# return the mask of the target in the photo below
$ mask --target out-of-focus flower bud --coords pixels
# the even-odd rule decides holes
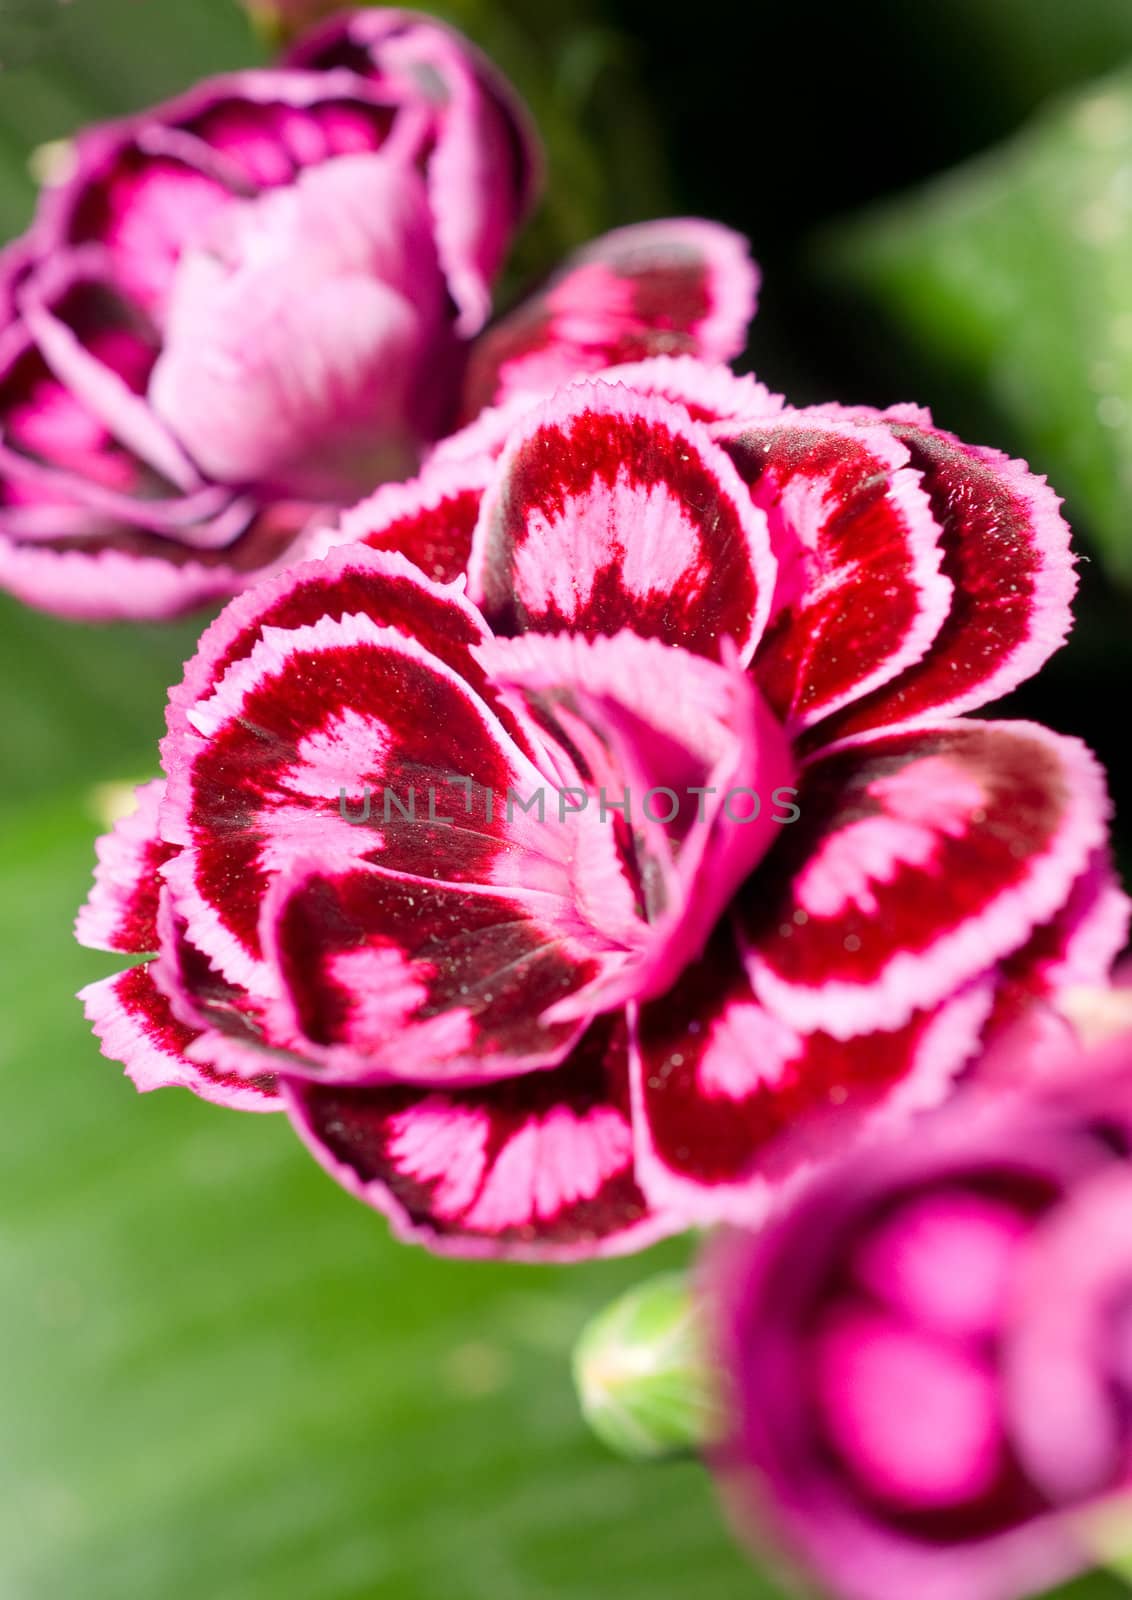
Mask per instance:
[[[717,1434],[722,1414],[715,1377],[705,1356],[704,1329],[689,1285],[681,1274],[658,1276],[627,1291],[589,1322],[576,1347],[573,1364],[576,1386],[585,1418],[595,1433],[613,1452],[633,1460],[651,1460],[706,1446]]]

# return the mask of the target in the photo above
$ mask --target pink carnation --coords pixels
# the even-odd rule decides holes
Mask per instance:
[[[753,381],[686,359],[657,358],[533,401],[519,392],[447,444],[414,483],[383,487],[322,540],[325,558],[298,565],[233,602],[206,634],[170,704],[163,779],[108,841],[78,933],[89,945],[158,956],[84,992],[95,1030],[142,1088],[179,1082],[218,1102],[282,1109],[327,1170],[412,1237],[451,1251],[555,1257],[631,1248],[691,1222],[760,1220],[786,1184],[851,1139],[943,1099],[982,1039],[1065,984],[1099,982],[1123,938],[1126,905],[1107,868],[1104,779],[1082,744],[1032,724],[961,716],[1028,677],[1065,636],[1073,579],[1067,529],[1045,484],[995,452],[964,446],[916,411],[790,410]]]
[[[34,227],[0,258],[0,584],[34,605],[78,617],[166,616],[235,592],[289,557],[297,535],[383,482],[415,473],[424,449],[456,421],[471,343],[490,314],[490,284],[537,190],[538,158],[527,115],[509,87],[461,35],[407,11],[349,12],[301,41],[284,67],[211,79],[175,101],[79,136],[66,179],[44,194]],[[679,340],[698,353],[734,355],[742,346],[754,298],[754,273],[742,243],[722,228],[677,222],[611,236],[565,272],[556,293],[588,306],[586,339],[543,318],[540,348],[560,343],[566,375],[607,364],[603,343],[634,336],[645,350]],[[503,363],[509,319],[475,359],[475,391],[494,399],[493,345]]]
[[[716,1250],[706,1279],[716,1305],[733,1411],[728,1437],[715,1455],[739,1528],[787,1556],[840,1600],[1005,1600],[1043,1591],[1091,1565],[1090,1542],[1100,1549],[1103,1504],[1132,1484],[1132,1048],[1127,1038],[1098,1057],[1063,1056],[1064,1081],[1028,1098],[966,1098],[920,1124],[914,1138],[839,1164],[758,1237],[736,1234]]]

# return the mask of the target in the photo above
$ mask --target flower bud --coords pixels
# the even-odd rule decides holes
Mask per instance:
[[[703,1447],[715,1440],[722,1415],[714,1375],[705,1356],[702,1321],[688,1283],[682,1274],[664,1274],[632,1288],[599,1313],[585,1328],[574,1351],[573,1372],[583,1413],[592,1430],[615,1453],[636,1461],[653,1460]]]

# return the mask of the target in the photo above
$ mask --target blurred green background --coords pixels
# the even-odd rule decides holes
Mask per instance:
[[[692,1464],[642,1470],[617,1463],[586,1436],[569,1389],[568,1350],[587,1316],[635,1277],[688,1257],[680,1242],[635,1260],[564,1270],[453,1264],[389,1244],[383,1223],[334,1187],[275,1118],[234,1117],[176,1092],[141,1099],[89,1039],[73,991],[117,964],[74,947],[69,924],[88,883],[102,784],[152,772],[165,695],[200,627],[96,629],[53,622],[0,603],[0,1331],[0,1600],[669,1600],[729,1600],[777,1593],[731,1549],[704,1472]],[[1132,79],[1130,0],[936,0],[936,4],[706,5],[692,19],[644,0],[464,0],[438,9],[492,52],[531,101],[551,151],[551,192],[504,285],[505,297],[592,231],[669,210],[717,215],[749,233],[767,276],[748,363],[793,398],[930,402],[942,423],[1025,454],[1065,492],[1088,562],[1075,640],[1012,708],[1090,738],[1110,767],[1121,816],[1132,817],[1132,776],[1121,714],[1132,641],[1126,581],[1132,577]],[[124,112],[211,72],[263,58],[233,0],[0,0],[0,238],[20,231],[33,203],[33,150],[92,118]],[[1074,1591],[1093,1600],[1124,1591],[1097,1577]]]

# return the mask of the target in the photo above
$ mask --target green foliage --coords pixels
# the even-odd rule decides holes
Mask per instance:
[[[639,1273],[679,1262],[686,1250],[672,1245],[643,1260],[553,1270],[439,1261],[388,1241],[384,1222],[332,1185],[278,1118],[225,1113],[176,1090],[141,1098],[89,1038],[73,990],[117,964],[71,945],[68,925],[88,880],[94,825],[79,794],[46,793],[6,817],[0,835],[0,945],[4,950],[0,1084],[0,1274],[5,1356],[0,1372],[4,1441],[0,1503],[0,1593],[21,1600],[114,1600],[136,1595],[172,1600],[463,1600],[647,1600],[683,1592],[714,1600],[767,1593],[723,1535],[706,1475],[692,1464],[641,1472],[612,1460],[586,1435],[570,1385],[569,1348],[587,1316]],[[60,731],[69,725],[65,683],[38,692],[37,711]]]
[[[919,392],[931,394],[935,376],[945,379],[963,415],[989,411],[1008,427],[1013,443],[1064,492],[1115,575],[1132,580],[1132,72],[1104,80],[1070,102],[1061,103],[1005,147],[848,228],[827,248],[826,267],[863,290],[875,312],[876,339],[909,346],[930,371]]]

